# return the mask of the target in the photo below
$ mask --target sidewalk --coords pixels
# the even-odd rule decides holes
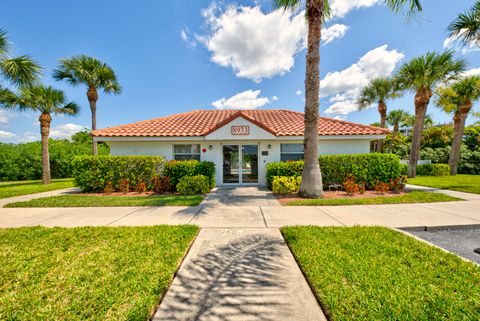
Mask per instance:
[[[9,203],[27,201],[33,199],[53,196],[69,194],[75,193],[80,191],[80,189],[75,187],[72,188],[62,189],[45,192],[25,195],[0,199],[0,208]]]
[[[162,301],[158,310],[153,318],[154,321],[169,320],[262,320],[266,321],[299,320],[321,321],[326,319],[278,229],[244,229],[240,228],[226,229],[207,228],[201,230],[185,260],[181,266],[172,284]]]

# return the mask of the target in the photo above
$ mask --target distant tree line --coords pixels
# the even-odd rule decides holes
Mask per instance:
[[[11,181],[40,179],[42,176],[42,145],[40,141],[20,144],[10,144],[0,143],[0,181]],[[81,155],[90,155],[92,140],[88,132],[78,132],[72,136],[71,140],[63,139],[49,139],[49,145],[51,149],[50,158],[51,174],[52,178],[65,178],[72,177],[72,161],[74,157]],[[109,155],[109,146],[101,142],[98,147],[98,153],[101,155]]]

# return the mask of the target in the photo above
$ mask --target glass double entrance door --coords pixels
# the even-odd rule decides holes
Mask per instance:
[[[258,184],[258,145],[223,145],[223,184]]]

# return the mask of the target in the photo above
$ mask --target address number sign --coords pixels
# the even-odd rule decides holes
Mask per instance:
[[[234,135],[249,135],[249,126],[244,125],[242,126],[232,126],[231,129],[231,134]]]

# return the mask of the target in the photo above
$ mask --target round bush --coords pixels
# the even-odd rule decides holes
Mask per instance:
[[[186,195],[206,194],[211,191],[210,183],[208,177],[201,175],[197,175],[195,176],[185,176],[180,178],[179,182],[176,186],[177,191],[181,194]]]

